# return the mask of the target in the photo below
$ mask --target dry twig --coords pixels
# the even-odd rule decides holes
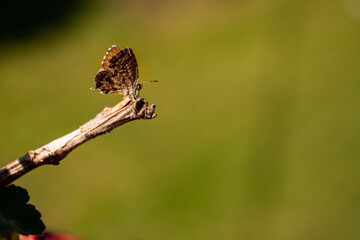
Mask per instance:
[[[108,107],[104,108],[97,116],[74,131],[43,146],[35,150],[30,150],[23,156],[10,163],[1,169],[0,170],[0,187],[4,187],[11,183],[28,172],[40,166],[48,164],[53,165],[58,165],[60,160],[66,157],[72,150],[89,140],[112,130],[128,122],[139,119],[152,119],[156,117],[155,110],[155,105],[148,106],[147,100],[131,96],[126,96],[122,101],[112,108]]]

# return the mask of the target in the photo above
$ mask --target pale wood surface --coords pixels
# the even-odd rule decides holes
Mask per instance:
[[[147,100],[138,98],[135,96],[127,96],[119,103],[113,107],[106,107],[95,117],[74,131],[47,144],[35,150],[30,150],[23,156],[19,158],[0,169],[0,187],[4,187],[11,183],[28,172],[40,166],[48,164],[56,165],[72,151],[77,147],[91,139],[110,131],[128,122],[139,119],[152,119],[156,117],[155,110],[155,105],[148,106]]]

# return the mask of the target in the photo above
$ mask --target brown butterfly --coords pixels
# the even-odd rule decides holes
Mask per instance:
[[[103,94],[119,93],[125,96],[135,94],[136,96],[141,89],[142,85],[138,83],[139,74],[137,62],[134,54],[131,48],[127,47],[128,48],[121,49],[114,44],[107,52],[104,57],[101,65],[101,69],[97,73],[94,78],[95,88],[92,90],[99,89],[100,93]]]

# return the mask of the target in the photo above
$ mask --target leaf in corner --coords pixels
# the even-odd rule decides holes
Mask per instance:
[[[7,235],[15,231],[23,235],[41,235],[44,230],[45,230],[45,226],[41,219],[41,215],[39,211],[37,211],[33,205],[27,203],[30,198],[26,190],[18,186],[11,185],[7,187],[0,189],[0,236]]]

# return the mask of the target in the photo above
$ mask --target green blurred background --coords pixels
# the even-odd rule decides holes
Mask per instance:
[[[28,7],[20,4],[5,10],[0,46],[0,97],[1,117],[0,162],[3,166],[31,149],[35,149],[75,129],[93,117],[106,106],[113,106],[122,99],[119,95],[103,95],[89,90],[104,54],[111,45],[132,47],[138,60],[141,81],[157,79],[159,83],[145,85],[140,95],[157,106],[158,117],[153,120],[132,122],[81,146],[64,159],[59,166],[43,166],[15,182],[29,191],[32,203],[42,212],[42,218],[49,230],[67,232],[89,239],[324,239],[360,239],[360,80],[360,2],[356,0],[324,0],[306,1],[266,0],[252,1],[188,0],[126,1],[108,0],[71,3],[58,15],[51,13],[66,3],[57,2],[53,9],[32,0]]]

